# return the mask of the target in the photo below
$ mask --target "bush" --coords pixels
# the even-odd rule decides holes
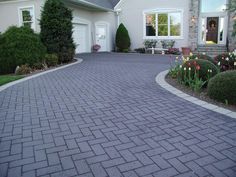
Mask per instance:
[[[58,63],[58,56],[55,54],[46,54],[45,57],[45,63],[46,63],[48,67],[56,66]]]
[[[165,52],[168,54],[179,55],[180,53],[179,49],[177,48],[170,48]]]
[[[18,75],[23,75],[30,74],[32,70],[31,69],[27,64],[26,65],[22,65],[16,70],[15,74]]]
[[[10,27],[5,33],[1,34],[0,39],[0,74],[5,74],[14,73],[17,66],[27,64],[30,66],[34,65],[33,64],[42,62],[42,60],[46,52],[46,48],[45,47],[40,40],[40,39],[39,35],[35,34],[30,28],[26,27]]]
[[[217,68],[214,64],[209,61],[200,59],[190,60],[185,63],[184,64],[182,67],[182,78],[183,80],[185,74],[186,75],[188,76],[190,74],[193,79],[194,76],[197,69],[199,79],[202,79],[202,81],[208,81],[209,79],[210,78],[214,76],[218,73],[218,69]],[[190,72],[189,69],[189,68],[191,68]]]
[[[131,44],[129,34],[127,30],[123,24],[121,23],[118,28],[116,34],[116,45],[119,51],[122,52],[126,51],[130,48]]]
[[[221,71],[224,71],[236,69],[236,65],[235,67],[234,64],[236,61],[236,54],[234,53],[223,53],[225,54],[221,54],[215,57],[214,60],[215,64],[217,64],[220,68]]]
[[[59,62],[68,62],[72,60],[74,56],[75,52],[75,45],[73,44],[72,33],[73,35],[72,28],[73,30],[72,21],[72,13],[64,4],[64,3],[59,0],[47,0],[44,6],[41,16],[40,24],[41,26],[41,39],[47,48],[47,53],[52,54],[57,54],[59,59]]]
[[[153,39],[149,40],[145,40],[143,43],[146,49],[149,48],[153,48],[151,47],[155,48],[157,43],[158,43],[158,41]]]
[[[138,53],[145,53],[146,52],[145,48],[136,48],[138,49],[133,49]]]
[[[209,81],[208,88],[208,94],[210,98],[217,100],[221,102],[230,104],[235,105],[236,105],[236,71],[228,71],[226,72],[220,73],[218,74]]]
[[[207,60],[215,64],[213,58],[207,55],[203,54],[193,54],[189,56],[189,58],[190,60],[197,59]]]

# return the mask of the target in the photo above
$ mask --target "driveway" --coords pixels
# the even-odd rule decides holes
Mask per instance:
[[[11,87],[0,93],[0,177],[14,177],[20,176],[31,177],[38,176],[67,177],[71,176],[92,177],[137,177],[168,177],[177,176],[184,177],[207,176],[236,177],[236,120],[208,110],[193,104],[171,94],[155,83],[155,76],[162,71],[169,68],[170,58],[166,56],[160,56],[129,54],[88,54],[78,56],[84,59],[82,63],[35,78]]]

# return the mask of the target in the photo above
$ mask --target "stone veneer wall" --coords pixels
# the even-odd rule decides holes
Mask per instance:
[[[232,13],[230,13],[229,16],[229,20],[228,24],[229,22],[228,30],[228,34],[229,46],[229,50],[231,51],[235,49],[236,49],[236,36],[233,37],[232,34],[233,30],[233,26],[235,22],[235,19],[233,19],[234,15],[236,15],[236,14]]]
[[[190,23],[189,28],[189,46],[193,52],[194,51],[197,49],[198,41],[198,26],[199,16],[199,12],[200,0],[190,0],[189,3],[190,3],[189,6],[189,19]],[[192,17],[194,17],[194,21],[192,21]]]

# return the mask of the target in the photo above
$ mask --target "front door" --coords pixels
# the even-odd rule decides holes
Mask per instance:
[[[206,16],[200,18],[199,33],[199,44],[213,45],[220,44],[226,44],[227,28],[227,18],[224,16]]]
[[[206,36],[206,43],[209,44],[217,44],[218,42],[218,34],[219,28],[218,30],[219,26],[219,17],[207,17],[207,25],[206,29],[207,27]]]
[[[96,24],[96,44],[100,45],[101,47],[99,51],[104,52],[104,51],[108,51],[107,47],[108,47],[107,43],[108,39],[107,40],[108,36],[107,34],[108,30],[107,28],[108,28],[106,24]]]

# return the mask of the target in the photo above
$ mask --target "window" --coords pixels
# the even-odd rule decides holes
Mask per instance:
[[[155,37],[162,38],[178,38],[182,36],[182,11],[170,10],[172,11],[157,11],[152,13],[148,13],[148,12],[144,14],[145,16],[145,28],[146,28],[145,32],[145,37],[151,38]]]
[[[227,0],[201,0],[201,12],[203,13],[218,12],[224,12],[226,8]]]
[[[34,9],[32,5],[31,7],[19,8],[19,14],[20,22],[20,26],[25,26],[29,27],[33,29],[35,29],[34,16]]]

